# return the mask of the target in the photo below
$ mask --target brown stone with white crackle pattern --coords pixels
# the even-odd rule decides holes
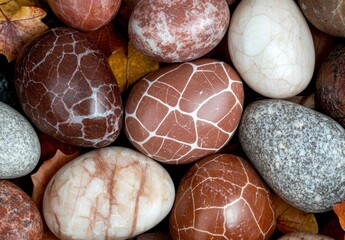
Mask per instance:
[[[81,33],[69,28],[55,28],[49,30],[26,46],[17,59],[15,80],[16,88],[22,108],[31,121],[43,132],[69,144],[85,147],[101,147],[111,144],[117,137],[121,128],[123,111],[122,102],[117,83],[103,53]]]
[[[93,31],[98,29],[110,22],[114,18],[117,13],[119,9],[121,4],[121,0],[47,0],[50,7],[58,18],[66,24],[71,27],[79,30],[86,31]]]
[[[146,55],[156,60],[166,62],[181,62],[194,60],[204,55],[213,49],[221,40],[227,31],[230,19],[230,12],[226,0],[183,0],[177,1],[163,0],[142,0],[136,4],[130,18],[128,28],[130,39],[135,47]]]
[[[224,154],[220,154],[207,157],[194,164],[181,181],[177,191],[174,205],[170,217],[170,232],[174,239],[240,239],[269,239],[275,228],[275,213],[273,204],[269,190],[251,165],[243,159],[234,155]]]
[[[331,117],[341,124],[345,128],[345,114],[344,116],[345,108],[345,44],[340,44],[334,48],[329,55],[322,64],[317,76],[316,87],[316,97],[318,101],[320,109],[322,112]]]
[[[19,239],[24,240],[38,240],[42,238],[43,230],[43,223],[38,209],[35,204],[27,194],[14,184],[7,180],[0,180],[0,239],[5,240]]]
[[[128,97],[125,110],[125,131],[132,144],[140,151],[148,156],[164,163],[177,164],[189,163],[211,154],[219,150],[230,140],[238,125],[243,109],[243,85],[235,70],[225,63],[217,60],[209,59],[200,59],[195,61],[172,65],[158,69],[139,81],[133,88]]]

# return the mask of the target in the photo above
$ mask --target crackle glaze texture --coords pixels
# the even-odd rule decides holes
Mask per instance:
[[[269,190],[251,165],[241,158],[233,155],[221,154],[207,157],[194,164],[181,181],[176,194],[176,200],[170,216],[170,232],[174,239],[193,239],[197,240],[202,239],[268,239],[274,231],[275,225],[275,213],[274,208]]]
[[[288,98],[296,95],[307,87],[313,75],[315,59],[315,52],[311,32],[303,15],[296,3],[292,0],[277,1],[275,0],[242,0],[236,8],[231,19],[228,35],[228,43],[231,59],[236,69],[244,81],[255,91],[264,96],[271,98]]]
[[[43,132],[69,144],[85,147],[103,147],[113,142],[117,137],[122,126],[122,119],[123,113],[122,102],[117,83],[104,55],[81,33],[69,28],[52,28],[26,46],[16,60],[16,77],[15,81],[17,93],[23,110],[33,123]]]
[[[148,56],[156,60],[166,62],[180,62],[191,61],[204,55],[213,49],[221,40],[225,34],[229,25],[230,15],[229,8],[225,0],[182,0],[178,1],[164,0],[141,0],[135,7],[130,18],[128,28],[130,40],[132,41],[134,46]]]
[[[345,108],[345,44],[341,44],[334,48],[331,52],[322,65],[320,69],[317,77],[316,88],[316,94],[321,110],[327,115],[331,117],[340,123],[345,128],[345,114],[344,116]]]
[[[34,203],[29,196],[18,187],[14,184],[7,180],[0,180],[0,239],[5,240],[12,240],[16,239],[25,240],[39,240],[42,238],[43,230],[43,223],[39,211]]]
[[[121,4],[121,0],[47,0],[50,7],[53,11],[56,16],[67,25],[73,28],[84,31],[92,31],[96,30],[105,25],[113,19],[117,13],[119,9]]]
[[[0,179],[6,179],[22,177],[30,173],[36,166],[40,158],[40,154],[41,152],[39,139],[34,129],[26,118],[14,109],[6,104],[1,102],[0,103]]]
[[[159,161],[172,164],[180,164],[192,162],[218,151],[230,140],[238,125],[242,113],[243,97],[243,85],[235,70],[226,63],[210,59],[201,59],[193,61],[161,68],[140,80],[131,91],[127,100],[125,111],[125,131],[132,144],[142,153]]]
[[[283,100],[267,99],[254,102],[247,106],[243,114],[239,130],[239,139],[243,149],[246,154],[266,182],[279,196],[292,205],[306,212],[322,212],[329,211],[333,205],[345,199],[345,177],[344,173],[345,165],[345,130],[336,121],[321,113],[294,103]]]
[[[315,27],[328,34],[333,36],[340,37],[345,37],[345,27],[344,23],[345,13],[345,2],[342,0],[329,0],[326,2],[323,0],[298,0],[301,9],[306,17]]]
[[[82,155],[65,165],[53,176],[46,189],[43,201],[43,212],[47,225],[54,234],[61,239],[127,239],[149,230],[165,218],[172,208],[175,196],[174,184],[167,171],[155,161],[133,150],[120,147],[106,147]]]

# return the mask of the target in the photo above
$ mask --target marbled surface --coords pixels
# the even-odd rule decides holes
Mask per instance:
[[[244,81],[255,91],[262,95],[272,98],[287,98],[296,95],[306,88],[312,77],[314,69],[315,53],[312,36],[310,30],[304,17],[297,5],[293,0],[276,1],[277,0],[242,0],[236,8],[231,18],[228,36],[228,42],[231,59],[236,69]]]
[[[223,147],[230,140],[238,126],[241,116],[244,97],[242,81],[233,68],[221,61],[209,59],[201,59],[193,61],[161,68],[142,79],[134,86],[127,99],[125,110],[125,131],[129,140],[140,151],[146,155],[164,163],[181,164],[195,161],[207,155],[214,153]]]
[[[345,131],[337,122],[323,114],[297,104],[282,100],[265,99],[251,103],[244,111],[239,130],[239,139],[244,151],[269,186],[282,198],[296,207],[307,212],[323,212],[331,209],[332,205],[345,199]]]
[[[252,166],[243,159],[234,155],[221,154],[207,157],[194,164],[181,181],[176,194],[176,200],[170,216],[170,231],[173,239],[189,240],[210,239],[269,239],[275,228],[275,214],[274,207],[268,187],[265,184]]]
[[[16,63],[16,74],[15,79],[16,89],[22,108],[30,120],[43,132],[54,137],[63,142],[73,145],[84,147],[103,147],[113,142],[117,137],[122,126],[123,107],[118,85],[108,64],[107,59],[101,51],[81,33],[71,28],[60,27],[50,29],[27,45],[18,56]]]
[[[180,62],[191,61],[204,55],[213,49],[221,40],[225,34],[228,28],[230,17],[230,12],[226,0],[182,0],[178,1],[158,0],[141,0],[134,8],[129,21],[128,30],[130,39],[135,47],[146,55],[156,60],[166,62]]]
[[[50,7],[53,11],[55,15],[67,25],[73,28],[84,31],[92,31],[96,30],[105,25],[113,19],[117,13],[119,9],[121,4],[121,0],[47,0]]]
[[[48,226],[55,235],[62,239],[125,239],[135,236],[148,230],[160,222],[170,211],[174,202],[175,192],[174,185],[167,171],[158,163],[134,150],[120,147],[106,147],[82,155],[62,167],[51,180],[46,189],[43,201],[43,207],[44,217]]]
[[[43,230],[43,224],[41,216],[38,209],[35,204],[27,194],[14,184],[7,180],[0,180],[0,240],[39,240],[42,238]]]
[[[36,166],[40,157],[40,145],[38,137],[34,129],[26,118],[10,106],[0,101],[0,179],[7,179],[20,177],[29,174]]]

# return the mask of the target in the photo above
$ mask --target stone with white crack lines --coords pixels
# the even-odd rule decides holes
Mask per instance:
[[[239,128],[239,134],[240,142],[246,154],[270,187],[281,197],[294,206],[307,212],[324,212],[331,209],[332,205],[345,199],[345,131],[337,122],[323,114],[291,102],[281,100],[267,99],[254,102],[246,107]]]

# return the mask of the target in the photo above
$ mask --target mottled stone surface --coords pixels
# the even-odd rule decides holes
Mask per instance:
[[[316,96],[318,100],[319,106],[322,112],[331,117],[340,123],[344,128],[345,126],[345,63],[345,44],[340,44],[333,49],[322,65],[317,76],[316,89]]]
[[[306,17],[315,27],[328,34],[333,36],[340,37],[345,37],[345,28],[344,24],[345,10],[345,2],[342,0],[328,0],[326,5],[326,2],[322,0],[298,0],[301,9]]]
[[[200,59],[194,61],[161,68],[142,79],[136,84],[130,93],[126,103],[125,114],[125,131],[132,144],[140,151],[146,155],[164,163],[181,164],[195,161],[220,149],[231,139],[237,127],[241,117],[244,94],[242,82],[234,69],[224,62],[210,59]]]
[[[24,192],[18,187],[9,181],[5,180],[0,180],[0,239],[5,240],[12,240],[16,239],[27,240],[38,240],[42,238],[43,230],[43,224],[42,219],[38,210],[35,204],[28,195]]]
[[[296,207],[307,212],[322,212],[330,210],[333,204],[339,202],[345,198],[345,131],[338,123],[323,114],[297,104],[282,100],[261,100],[250,104],[244,111],[239,129],[240,142],[245,152],[270,187],[282,198]]]
[[[274,208],[270,193],[268,188],[254,169],[250,164],[241,158],[233,155],[222,154],[207,157],[194,164],[181,181],[176,194],[176,200],[170,216],[170,232],[174,239],[188,240],[211,239],[268,239],[273,232],[275,227],[275,215]]]
[[[229,25],[230,13],[226,0],[182,0],[178,1],[158,0],[142,0],[136,4],[131,15],[128,26],[129,36],[134,46],[146,55],[158,61],[171,62],[178,62],[191,61],[204,55],[213,49],[221,40],[225,34]]]
[[[8,105],[0,101],[0,179],[7,179],[20,177],[29,174],[36,166],[40,157],[40,145],[38,137],[35,131],[27,119],[14,109]]]
[[[92,31],[96,30],[105,25],[113,19],[117,13],[119,9],[121,4],[121,0],[47,0],[50,7],[53,11],[56,16],[67,25],[73,28],[84,31]]]
[[[135,236],[148,230],[160,222],[170,211],[174,202],[175,192],[174,185],[167,171],[158,163],[134,150],[120,147],[106,147],[82,155],[62,167],[51,180],[46,189],[43,201],[43,211],[46,222],[52,232],[61,239],[125,239]]]
[[[10,74],[6,72],[1,72],[0,70],[0,101],[5,103],[15,108],[19,106],[16,94],[14,85],[13,80]],[[0,63],[0,64],[4,64],[2,63]]]
[[[231,18],[228,36],[228,42],[231,59],[236,69],[244,81],[255,91],[264,96],[271,98],[287,98],[298,94],[307,87],[313,75],[315,59],[315,52],[311,32],[303,15],[296,3],[292,0],[279,1],[271,0],[242,0],[236,8]]]
[[[16,88],[23,110],[33,123],[43,132],[69,144],[85,147],[103,147],[113,142],[117,137],[122,126],[122,117],[123,113],[122,102],[117,83],[103,53],[81,33],[73,29],[63,27],[50,29],[26,46],[18,57],[16,63]]]

